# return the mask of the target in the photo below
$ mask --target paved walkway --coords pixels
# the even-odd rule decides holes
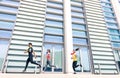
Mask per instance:
[[[81,74],[83,73],[79,74],[4,74],[0,73],[0,78],[120,78],[120,75],[99,75],[85,74]]]

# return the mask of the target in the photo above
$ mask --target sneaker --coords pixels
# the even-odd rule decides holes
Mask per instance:
[[[76,74],[76,72],[72,73],[75,74]]]
[[[27,71],[25,70],[21,71],[23,72]]]

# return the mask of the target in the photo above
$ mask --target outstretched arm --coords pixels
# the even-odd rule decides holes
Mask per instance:
[[[27,51],[26,49],[24,53],[28,53],[28,49]]]

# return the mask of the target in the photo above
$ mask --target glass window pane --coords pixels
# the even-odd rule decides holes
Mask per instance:
[[[59,9],[58,9],[47,7],[47,11],[55,12],[56,14],[56,12],[59,13],[63,13],[63,10]]]
[[[81,6],[83,5],[81,1],[80,2],[77,0],[70,0],[73,2],[70,2]]]
[[[118,50],[114,50],[115,58],[116,61],[119,61],[120,60],[119,51]]]
[[[10,38],[12,34],[12,32],[10,31],[6,31],[0,30],[0,37],[5,38]]]
[[[84,31],[77,31],[73,30],[72,35],[73,33],[73,36],[86,37],[86,32]]]
[[[10,22],[0,21],[0,28],[4,28],[13,29],[14,25],[14,23]]]
[[[117,21],[113,18],[111,18],[105,17],[105,20],[109,22],[115,22]]]
[[[110,17],[114,17],[114,14],[112,13],[104,12],[104,15]]]
[[[82,16],[83,18],[84,14],[82,13],[76,12],[72,12],[72,15],[78,16]]]
[[[5,19],[9,20],[7,19],[14,20],[16,19],[16,15],[13,15],[0,13],[0,19]]]
[[[74,38],[73,39],[73,43],[76,44],[83,45],[87,45],[87,40],[86,39]]]
[[[118,36],[110,35],[110,39],[112,40],[116,40],[114,41],[119,40],[120,40],[120,37]]]
[[[105,11],[111,12],[114,11],[110,8],[103,7],[104,12]]]
[[[81,48],[77,51],[76,52],[78,60],[77,64],[80,64],[80,60],[81,62],[81,63],[84,69],[82,70],[85,72],[90,72],[90,66],[89,57],[89,53],[87,47],[80,47]],[[79,67],[75,69],[78,71],[81,71],[81,68]],[[79,46],[74,46],[74,49],[78,48]]]
[[[106,23],[107,26],[111,28],[118,28],[117,25],[118,24],[110,23]]]
[[[73,28],[83,30],[85,30],[85,28],[86,30],[85,25],[75,24],[73,22],[72,27]]]
[[[13,0],[2,0],[2,2],[11,4],[18,5],[21,3]]]
[[[111,7],[111,4],[107,3],[101,2],[103,6]]]
[[[46,17],[49,18],[53,18],[53,17],[57,19],[62,20],[64,18],[60,15],[50,14],[46,14]]]
[[[63,58],[62,60],[63,55],[62,57],[63,50],[62,52],[63,46],[64,45],[56,44],[49,44],[45,43],[44,46],[44,52],[45,50],[44,55],[44,60],[43,58],[44,62],[43,64],[45,67],[46,61],[46,53],[47,49],[50,49],[51,51],[51,64],[55,66],[57,67],[53,70],[56,72],[62,72],[62,64],[63,66],[62,62]],[[48,73],[50,71],[51,73],[52,69],[48,66],[46,70]],[[53,50],[54,52],[54,59],[53,56]],[[54,60],[54,65],[53,62],[53,58]]]
[[[82,11],[84,10],[80,7],[72,6],[71,9],[73,10]]]
[[[59,21],[56,21],[46,20],[46,25],[49,25],[58,27],[62,27],[63,25],[63,23]]]
[[[54,28],[46,27],[45,26],[45,31],[46,33],[59,34],[63,34],[63,29]]]
[[[110,0],[102,0],[100,1],[106,2],[110,2]]]
[[[119,34],[119,30],[115,29],[108,29],[109,33],[112,34]]]
[[[4,10],[16,12],[19,10],[16,8],[4,6],[0,6],[0,10]]]
[[[48,1],[47,5],[58,7],[62,8],[63,5],[61,3],[53,2]]]
[[[72,18],[72,22],[77,22],[84,23],[84,19],[80,18]]]
[[[55,36],[45,35],[45,41],[48,42],[61,42],[59,43],[63,42],[63,37],[61,36]]]
[[[120,47],[120,43],[114,42],[112,42],[112,47],[119,48]]]

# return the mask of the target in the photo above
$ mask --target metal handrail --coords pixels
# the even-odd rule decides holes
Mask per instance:
[[[37,69],[37,65],[35,65],[35,71],[34,69],[36,75],[37,71],[36,73]],[[35,62],[37,62],[36,60]]]
[[[9,60],[7,58],[6,63],[4,67],[4,72],[2,73],[6,73]]]

